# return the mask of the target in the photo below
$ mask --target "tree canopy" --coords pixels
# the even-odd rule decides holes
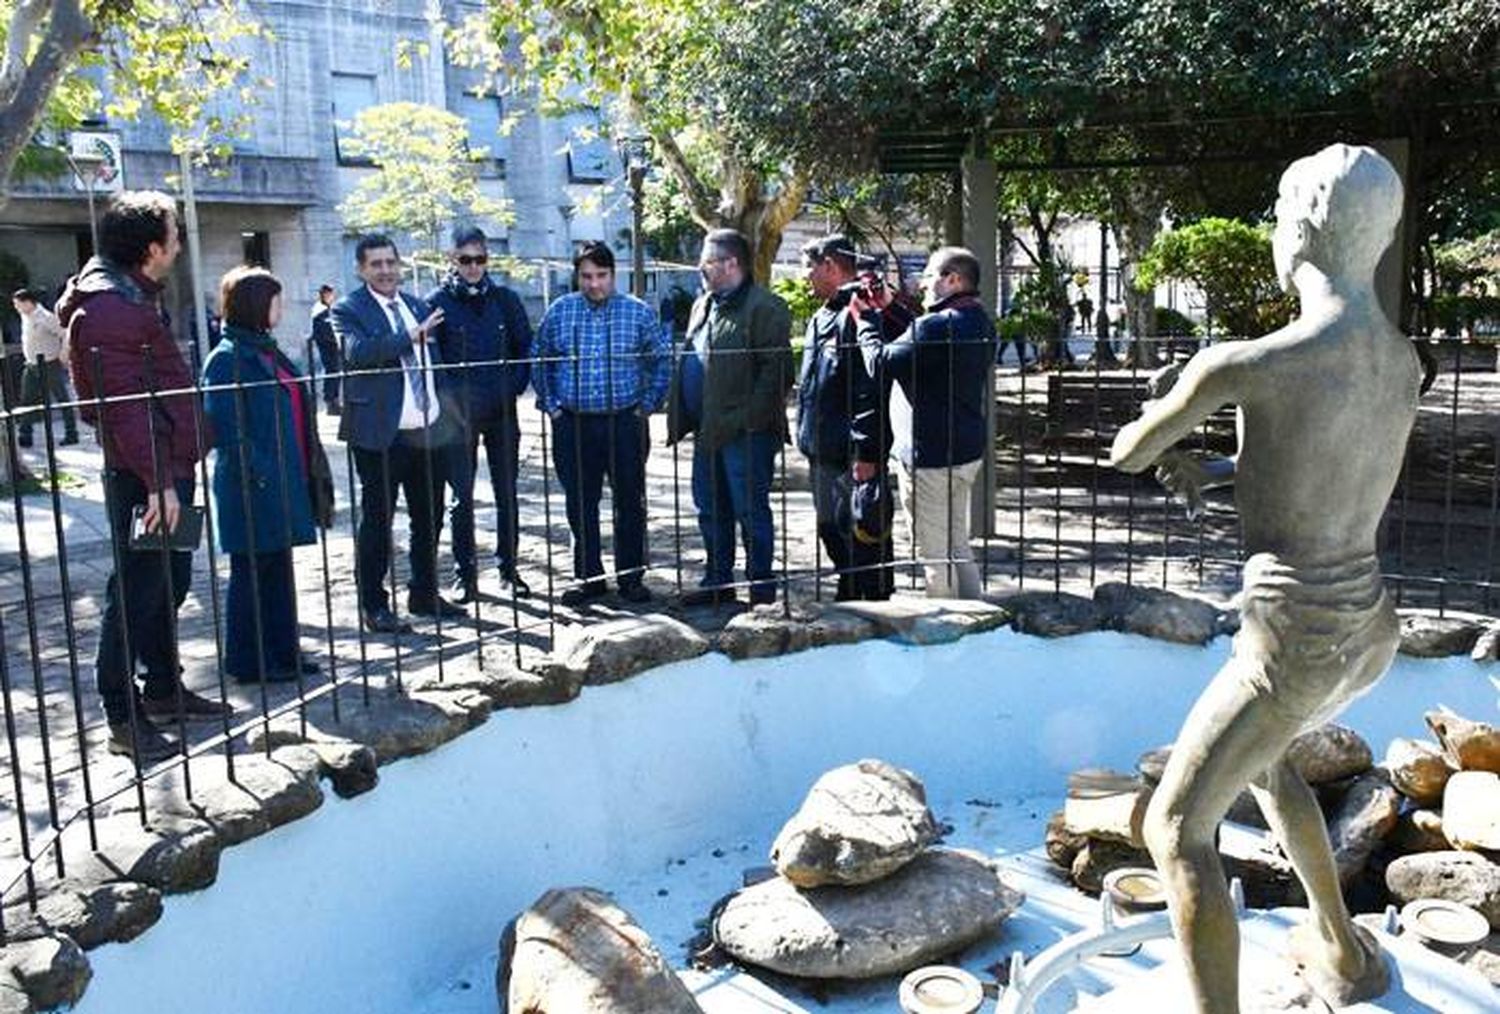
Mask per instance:
[[[245,105],[253,101],[249,62],[239,44],[266,33],[236,0],[0,0],[0,30],[5,52],[0,64],[0,202],[17,167],[59,170],[62,164],[31,143],[39,128],[65,129],[100,111],[129,120],[150,112],[171,127],[179,140],[200,152],[211,153],[244,124],[226,121],[208,109],[217,93],[238,87]]]

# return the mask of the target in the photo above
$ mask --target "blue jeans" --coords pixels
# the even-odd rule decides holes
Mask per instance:
[[[693,460],[692,493],[707,557],[703,588],[729,584],[733,580],[735,527],[737,523],[745,546],[747,580],[752,581],[751,596],[755,601],[771,601],[775,594],[772,572],[774,529],[769,497],[774,468],[781,441],[775,433],[755,432],[740,437],[712,452],[697,447]]]

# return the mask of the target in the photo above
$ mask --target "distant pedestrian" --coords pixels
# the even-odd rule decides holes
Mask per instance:
[[[63,446],[79,442],[75,411],[68,403],[71,397],[67,384],[67,346],[63,330],[54,314],[41,304],[40,295],[34,290],[25,288],[15,291],[13,305],[21,320],[24,363],[20,404],[29,406],[44,404],[44,390],[52,405],[60,404],[64,425]],[[33,413],[23,416],[18,429],[18,444],[24,448],[33,446]]]
[[[324,283],[320,286],[311,314],[311,337],[317,352],[323,376],[322,395],[326,412],[334,417],[340,415],[342,410],[341,391],[343,364],[343,356],[332,326],[331,310],[336,298],[334,285]]]

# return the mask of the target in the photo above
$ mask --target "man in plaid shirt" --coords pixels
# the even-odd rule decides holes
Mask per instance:
[[[553,420],[553,463],[565,493],[568,522],[573,535],[574,575],[581,583],[562,594],[563,605],[578,606],[607,593],[600,547],[599,504],[606,475],[612,489],[615,561],[620,597],[638,604],[652,597],[643,584],[646,540],[645,465],[648,443],[647,417],[663,403],[670,380],[670,343],[653,310],[639,299],[615,292],[615,259],[607,244],[587,243],[574,258],[577,291],[561,297],[548,309],[535,343],[533,380],[539,407]]]

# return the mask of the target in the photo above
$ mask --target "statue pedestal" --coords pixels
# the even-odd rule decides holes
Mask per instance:
[[[1445,1014],[1486,1014],[1497,1009],[1497,991],[1481,975],[1411,939],[1374,931],[1391,968],[1391,987],[1384,996],[1340,1010],[1370,1014],[1414,1014],[1441,1011]],[[1298,908],[1247,911],[1240,917],[1241,951],[1241,1009],[1245,1013],[1292,1011],[1323,1014],[1331,1009],[1308,990],[1286,953],[1288,932],[1305,918],[1306,910]],[[1128,982],[1079,1006],[1092,1014],[1138,1014],[1143,1011],[1162,1014],[1192,1011],[1179,959],[1174,954],[1165,961],[1131,978]]]

